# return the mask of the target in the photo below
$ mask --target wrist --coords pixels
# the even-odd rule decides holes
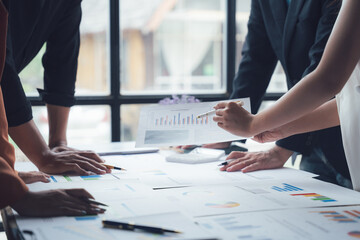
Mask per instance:
[[[48,164],[53,157],[54,154],[48,146],[45,150],[44,148],[43,151],[41,153],[33,163],[37,166],[40,171],[42,171],[42,168],[47,164]]]
[[[277,156],[277,158],[283,162],[284,163],[289,159],[294,152],[290,150],[286,149],[276,145],[276,146],[271,149],[270,148],[270,152]]]
[[[50,149],[54,148],[55,147],[62,147],[60,146],[66,147],[67,145],[67,141],[65,140],[50,140],[49,138],[49,143],[48,145]]]

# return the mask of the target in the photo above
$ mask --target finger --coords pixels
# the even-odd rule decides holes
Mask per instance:
[[[224,166],[223,166],[218,170],[222,171],[226,171],[227,167],[226,165]]]
[[[46,175],[41,175],[40,177],[39,175],[38,181],[40,181],[46,183],[50,182],[50,176]]]
[[[106,210],[95,205],[89,203],[85,201],[78,201],[80,200],[72,197],[71,198],[66,200],[62,201],[63,206],[66,207],[74,209],[77,209],[82,211],[86,213],[84,214],[91,215],[96,215],[100,213],[104,213]]]
[[[229,172],[238,171],[249,165],[253,164],[255,162],[252,160],[244,160],[246,161],[242,161],[228,167],[228,168],[225,170]]]
[[[85,210],[75,209],[77,208],[65,207],[61,207],[60,209],[60,213],[56,216],[82,216],[87,215],[87,212]]]
[[[84,159],[80,160],[74,160],[81,168],[86,170],[98,174],[104,174],[109,170],[104,166],[99,166],[104,169],[101,169],[99,168],[90,163],[87,159]]]
[[[227,104],[227,102],[222,102],[218,103],[215,107],[214,105],[214,109],[217,109],[215,110],[225,108]]]
[[[232,159],[241,158],[247,155],[247,154],[246,152],[236,151],[232,151],[228,156],[226,159],[227,160]]]
[[[79,151],[78,154],[81,154],[79,155],[84,156],[93,160],[94,160],[99,163],[103,163],[105,162],[99,155],[92,151]]]
[[[80,188],[77,188],[73,189],[64,189],[63,191],[67,193],[68,195],[78,198],[83,198],[90,199],[88,198],[94,199],[94,198],[89,192],[84,189]]]
[[[214,122],[221,123],[223,122],[223,117],[221,116],[214,116],[213,119]]]
[[[259,162],[256,162],[248,166],[243,168],[242,171],[242,172],[247,173],[245,172],[250,172],[259,170],[263,170],[264,168],[262,166]]]
[[[76,155],[77,160],[81,160],[83,162],[89,163],[91,165],[106,172],[108,172],[109,169],[101,163],[98,162],[90,158],[88,158],[84,156],[80,155]]]
[[[215,116],[223,116],[225,112],[225,109],[218,109],[220,110],[216,110],[215,114],[217,115]]]
[[[85,176],[90,175],[89,172],[82,168],[76,163],[65,163],[61,165],[59,173],[63,173],[70,172],[78,175]]]
[[[223,171],[227,171],[227,167],[228,168],[238,163],[239,161],[239,159],[234,159],[232,160],[227,162],[227,164],[221,167],[220,170]]]
[[[227,106],[229,108],[236,108],[240,106],[235,102],[229,102]]]

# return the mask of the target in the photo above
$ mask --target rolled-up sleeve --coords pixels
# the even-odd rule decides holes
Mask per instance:
[[[79,27],[81,19],[81,1],[70,1],[70,3],[59,22],[57,26],[52,32],[47,40],[46,51],[42,59],[44,68],[44,90],[39,89],[39,93],[45,103],[68,107],[69,107],[75,104],[75,85],[78,61],[79,48],[80,44],[80,38]]]

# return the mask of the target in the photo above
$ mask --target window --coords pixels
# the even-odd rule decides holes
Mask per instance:
[[[201,93],[226,93],[223,72],[222,59],[224,55],[223,47],[224,37],[225,0],[187,0],[171,1],[157,0],[153,1],[141,0],[121,0],[120,5],[121,55],[121,94],[166,94],[173,93],[177,94],[184,93],[190,94]]]
[[[90,0],[82,0],[83,15],[80,28],[81,36],[81,45],[78,66],[76,89],[76,105],[71,110],[68,134],[70,144],[117,141],[127,141],[136,139],[137,123],[140,107],[146,104],[156,103],[161,99],[172,94],[190,94],[205,101],[227,99],[232,90],[232,81],[241,58],[240,52],[246,36],[251,0],[107,0],[102,1]],[[34,106],[34,119],[46,140],[48,132],[46,111],[35,88],[43,88],[43,73],[41,58],[45,50],[45,45],[38,55],[20,75],[26,93]],[[281,78],[282,70],[278,67],[268,90],[269,94],[285,91]],[[272,95],[268,100],[275,100],[278,96]]]

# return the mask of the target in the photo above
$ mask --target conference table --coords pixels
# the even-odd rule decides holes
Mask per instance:
[[[360,239],[360,193],[352,190],[318,180],[314,174],[287,167],[248,173],[219,171],[219,165],[225,158],[212,162],[197,164],[190,164],[167,162],[166,157],[175,154],[182,154],[170,149],[161,149],[160,151],[136,152],[130,154],[118,153],[101,153],[107,164],[118,166],[128,171],[113,170],[111,174],[83,176],[53,175],[50,183],[36,183],[28,185],[30,190],[35,191],[63,188],[84,188],[92,194],[96,200],[107,205],[105,214],[70,217],[38,218],[21,217],[10,208],[2,209],[2,216],[8,239],[124,239],[128,240],[135,239],[141,240],[154,239],[244,239],[248,240],[293,239]],[[182,233],[153,233],[141,230],[131,231],[103,227],[103,220],[108,220],[157,228],[175,230]],[[36,170],[35,166],[28,162],[16,162],[16,169],[24,171]],[[112,148],[120,148],[119,144],[114,144]]]

